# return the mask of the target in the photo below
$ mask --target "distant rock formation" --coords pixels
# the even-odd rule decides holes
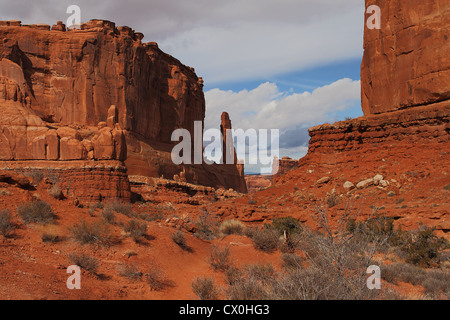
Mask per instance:
[[[275,179],[283,175],[292,170],[296,169],[298,166],[298,160],[293,159],[289,157],[283,157],[282,159],[278,159],[275,155],[273,163],[273,168],[272,173],[273,179]]]
[[[258,191],[263,190],[271,186],[272,184],[272,175],[245,175],[246,182],[248,190],[248,193],[252,193]]]

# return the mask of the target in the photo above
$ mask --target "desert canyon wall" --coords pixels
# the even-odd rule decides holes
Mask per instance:
[[[378,5],[381,10],[381,30],[364,28],[364,54],[361,67],[362,106],[364,117],[331,125],[326,124],[310,129],[310,152],[324,152],[349,150],[376,143],[399,142],[403,140],[405,144],[419,142],[424,144],[428,140],[445,143],[449,141],[450,91],[450,4],[444,0],[422,1],[386,1],[366,0],[366,9],[371,5]]]
[[[196,75],[193,68],[187,67],[171,56],[162,52],[154,42],[142,43],[143,34],[124,26],[116,27],[113,22],[102,20],[92,20],[81,25],[81,29],[68,30],[60,21],[55,25],[24,25],[19,21],[0,21],[0,105],[2,113],[0,121],[0,159],[2,169],[24,171],[36,169],[43,170],[59,170],[61,187],[72,189],[73,194],[83,201],[96,201],[106,198],[130,199],[128,176],[166,177],[170,178],[182,172],[185,181],[213,187],[232,188],[240,192],[246,192],[243,169],[233,164],[223,167],[203,165],[187,165],[177,166],[172,163],[170,154],[174,144],[171,140],[172,131],[179,128],[187,129],[193,136],[195,120],[203,122],[205,115],[205,102],[203,92],[203,80]],[[106,170],[107,174],[99,174],[97,169]]]
[[[386,1],[366,0],[366,8],[377,4],[381,10],[381,29],[370,29],[364,26],[364,54],[361,66],[362,117],[332,124],[324,124],[309,129],[310,138],[308,154],[299,161],[297,169],[276,178],[274,182],[280,186],[293,183],[310,185],[317,193],[344,195],[354,188],[371,208],[384,208],[384,213],[394,217],[399,224],[413,228],[422,223],[435,227],[445,233],[450,231],[449,200],[450,136],[450,2],[444,0],[416,1]],[[376,175],[385,179],[382,186],[372,178]],[[369,18],[370,14],[366,13],[365,18]]]

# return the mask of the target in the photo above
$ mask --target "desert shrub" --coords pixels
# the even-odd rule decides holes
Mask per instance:
[[[339,202],[343,207],[334,218],[336,221],[331,228],[330,215],[326,201],[319,201],[314,204],[311,217],[317,225],[315,229],[322,231],[316,232],[304,226],[302,234],[302,250],[305,255],[304,267],[289,268],[287,273],[276,282],[281,285],[274,287],[274,293],[278,298],[287,299],[339,299],[349,300],[372,299],[378,296],[378,290],[369,290],[366,285],[367,277],[366,272],[368,267],[375,264],[372,259],[376,251],[386,243],[387,239],[385,235],[372,234],[366,231],[370,229],[366,223],[362,223],[359,231],[351,235],[347,231],[348,220],[358,217],[361,206],[355,205],[354,198],[349,197]]]
[[[211,250],[209,256],[209,262],[211,266],[212,266],[214,270],[223,271],[225,271],[230,265],[230,251],[229,247],[225,247],[221,248],[215,245],[211,245]]]
[[[218,233],[219,222],[217,218],[217,217],[212,216],[206,209],[199,217],[196,223],[195,224],[197,228],[195,235],[197,237],[204,240],[210,240],[215,239]]]
[[[279,235],[282,235],[285,230],[288,234],[292,234],[301,233],[302,229],[302,227],[300,221],[292,217],[288,216],[289,217],[282,217],[273,219],[271,224],[267,224],[266,223],[265,228],[270,228],[274,229],[278,231]]]
[[[222,222],[219,228],[220,232],[227,235],[235,234],[239,235],[243,234],[245,230],[245,226],[241,221],[232,219],[230,220],[226,220]]]
[[[449,242],[445,238],[439,237],[434,234],[435,229],[426,227],[421,227],[418,231],[409,233],[401,247],[401,248],[407,255],[407,261],[414,264],[422,266],[429,266],[433,263],[439,263],[443,250],[449,247]]]
[[[49,243],[55,243],[60,241],[61,240],[59,235],[56,234],[51,232],[44,232],[43,234],[42,232],[41,238],[42,242]]]
[[[107,203],[104,207],[105,210],[107,210],[122,214],[128,217],[135,217],[136,215],[131,204],[122,202],[115,200],[117,201],[111,201]]]
[[[425,292],[435,298],[439,299],[442,294],[444,294],[448,300],[450,297],[450,273],[442,270],[437,269],[428,271],[426,279],[422,282],[422,286],[425,288]]]
[[[71,264],[76,265],[85,270],[93,274],[96,274],[100,263],[98,259],[84,253],[79,254],[77,253],[73,253],[68,255],[69,261]]]
[[[33,170],[33,171],[25,173],[23,174],[26,176],[31,178],[33,182],[36,186],[44,179],[44,175],[42,171],[38,170]]]
[[[346,223],[346,231],[349,233],[354,234],[356,233],[363,234],[371,238],[375,239],[379,237],[387,237],[388,239],[394,236],[395,233],[393,224],[394,220],[392,217],[386,217],[378,213],[375,217],[370,218],[366,221],[356,222],[356,220],[352,218],[348,219]]]
[[[4,238],[9,237],[16,227],[15,225],[12,221],[12,216],[11,212],[7,209],[3,209],[5,210],[0,210],[0,233]]]
[[[125,263],[121,263],[118,267],[118,271],[119,275],[134,281],[141,279],[143,273],[140,271],[138,266],[134,264]]]
[[[265,288],[261,282],[253,278],[244,278],[239,281],[234,282],[231,286],[229,286],[226,292],[227,298],[231,300],[269,300],[269,295]]]
[[[329,194],[326,199],[328,207],[330,208],[334,207],[338,204],[339,200],[339,198],[336,194],[332,193],[334,194]]]
[[[259,230],[253,234],[252,239],[254,246],[257,250],[259,250],[267,252],[273,252],[277,248],[280,243],[280,235],[278,230],[270,228],[264,228],[260,230]]]
[[[92,210],[103,209],[104,209],[104,204],[101,202],[98,202],[91,204],[90,207]]]
[[[240,281],[242,278],[244,274],[245,273],[241,270],[233,266],[231,266],[227,268],[224,273],[226,282],[229,285],[233,285],[236,281]]]
[[[20,205],[17,209],[18,214],[26,224],[38,223],[39,224],[45,224],[53,222],[55,218],[55,216],[50,205],[44,201],[38,200],[37,201],[33,201],[26,204]]]
[[[179,231],[175,231],[177,232],[172,233],[171,238],[178,246],[184,250],[188,250],[189,248],[187,244],[187,242],[183,232]]]
[[[381,277],[388,282],[395,283],[400,281],[409,283],[415,285],[421,285],[426,278],[426,271],[413,265],[402,263],[393,263],[395,264],[383,265],[381,267]]]
[[[300,257],[300,256],[290,253],[285,253],[281,255],[282,262],[282,266],[284,269],[301,268],[302,266],[303,258]]]
[[[127,224],[123,226],[123,231],[136,242],[138,242],[142,240],[146,235],[147,228],[147,224],[144,222],[140,222],[137,220],[133,219],[127,222]]]
[[[147,273],[144,274],[144,277],[147,283],[152,291],[160,291],[165,289],[165,288],[173,286],[173,282],[168,279],[165,273],[158,265],[154,264],[150,264],[149,268]]]
[[[101,216],[108,224],[115,224],[116,215],[115,212],[109,209],[106,209],[102,211]]]
[[[402,263],[394,263],[396,264],[382,265],[381,274],[382,278],[390,283],[405,282],[414,285],[422,285],[425,289],[425,293],[429,295],[433,298],[438,298],[442,294],[443,294],[450,298],[450,273],[444,271],[439,269],[435,269],[427,271],[414,265]]]
[[[198,277],[192,281],[191,285],[192,291],[196,294],[200,301],[201,300],[219,300],[219,291],[213,279],[212,278],[202,277],[203,278]]]
[[[138,214],[138,217],[143,220],[150,222],[155,221],[162,220],[164,217],[163,213],[158,211],[158,212],[150,214],[146,213],[142,213]]]
[[[274,279],[276,275],[275,270],[272,264],[252,264],[244,267],[244,271],[246,275],[246,278],[251,278],[259,281],[264,282],[270,281]]]
[[[111,230],[107,224],[103,221],[98,221],[89,223],[83,220],[69,228],[69,232],[71,233],[73,240],[83,245],[87,244],[91,245],[106,246],[104,247],[110,246],[114,243],[113,238],[111,235]]]

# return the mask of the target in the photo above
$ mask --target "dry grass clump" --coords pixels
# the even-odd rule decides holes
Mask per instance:
[[[16,228],[15,224],[12,221],[12,216],[11,212],[7,209],[3,209],[5,210],[0,210],[0,234],[5,238],[10,237],[12,233]]]
[[[226,235],[228,235],[235,234],[240,235],[244,234],[246,227],[241,221],[233,219],[229,220],[226,220],[222,222],[219,228],[220,232],[221,232]]]
[[[145,280],[150,287],[151,291],[161,291],[168,287],[173,287],[174,283],[170,280],[167,277],[167,276],[163,270],[156,264],[152,263],[149,267],[147,271],[144,275]]]
[[[218,228],[219,230],[219,222],[218,218],[212,215],[206,210],[198,217],[198,218],[197,222],[195,224],[197,228],[195,235],[197,237],[204,240],[211,240],[216,238],[219,233]]]
[[[221,248],[216,245],[212,245],[211,250],[209,256],[209,262],[213,269],[217,271],[225,271],[230,265],[230,251],[229,247],[223,247]]]
[[[31,223],[43,224],[52,223],[56,216],[55,216],[51,207],[48,203],[40,200],[35,200],[37,201],[32,201],[26,204],[20,205],[17,209],[17,214],[21,217],[25,224],[33,224]]]
[[[85,220],[81,220],[80,222],[73,225],[69,230],[74,241],[79,243],[83,245],[87,244],[107,247],[111,246],[114,242],[114,238],[111,234],[111,229],[107,223],[103,221],[87,222]]]
[[[99,268],[100,261],[96,258],[84,253],[79,254],[77,253],[73,253],[68,255],[69,261],[72,265],[76,265],[85,270],[93,274],[97,274],[98,266]]]
[[[251,236],[255,249],[260,250],[266,252],[272,252],[276,250],[281,243],[280,238],[279,232],[275,229],[269,228],[262,228],[264,229],[253,231]]]
[[[141,222],[135,219],[131,219],[133,220],[128,221],[128,223],[123,226],[123,230],[126,235],[130,237],[137,243],[141,241],[145,238],[147,230],[147,225],[145,222]]]
[[[131,204],[122,202],[115,200],[117,201],[111,201],[107,203],[104,205],[104,209],[110,211],[122,214],[128,217],[135,217],[136,215]]]
[[[186,251],[191,251],[191,248],[188,246],[187,241],[183,232],[179,231],[175,231],[177,232],[172,233],[171,238],[180,248]]]
[[[118,271],[119,275],[134,281],[140,280],[143,274],[140,270],[138,266],[134,264],[125,263],[121,263],[118,267]]]
[[[192,291],[193,289],[194,294],[196,294],[199,300],[219,300],[220,294],[220,292],[212,278],[205,277],[199,278],[201,277],[197,277],[196,279],[192,281],[191,285]]]

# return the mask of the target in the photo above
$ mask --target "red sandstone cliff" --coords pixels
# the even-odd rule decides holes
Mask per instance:
[[[178,167],[171,162],[170,153],[172,149],[171,134],[175,129],[184,128],[194,134],[194,121],[203,121],[205,114],[205,102],[202,89],[204,81],[196,75],[193,69],[182,64],[175,58],[162,52],[155,43],[141,43],[143,35],[127,27],[116,27],[114,23],[102,20],[93,20],[81,25],[81,30],[67,30],[61,22],[52,27],[45,25],[21,25],[21,21],[0,21],[0,101],[2,112],[0,123],[0,160],[9,161],[29,160],[62,161],[92,160],[97,161],[124,161],[128,174],[158,177],[164,175],[169,178],[185,170],[187,181],[215,187],[233,188],[245,193],[245,182],[242,170],[235,166],[220,168],[204,165]]]
[[[289,172],[274,181],[280,189],[289,192],[286,186],[295,184],[294,197],[297,191],[302,200],[310,191],[317,197],[332,194],[341,198],[358,185],[353,192],[365,198],[364,214],[369,214],[373,208],[384,208],[383,214],[393,217],[397,223],[409,228],[423,224],[435,227],[448,236],[450,225],[448,193],[450,158],[450,40],[450,2],[441,0],[419,1],[386,1],[366,0],[366,8],[376,3],[381,9],[381,30],[365,28],[364,37],[364,55],[361,68],[362,106],[364,116],[356,119],[317,126],[309,130],[310,138],[308,154],[298,162],[298,169]],[[377,175],[387,180],[379,185],[372,178]],[[308,214],[303,214],[302,219],[308,220]]]
[[[412,0],[406,1],[366,0],[366,9],[371,5],[378,5],[381,10],[381,30],[365,28],[364,39],[364,55],[361,71],[362,95],[362,108],[365,115],[382,113],[450,100],[450,4],[448,0]]]

